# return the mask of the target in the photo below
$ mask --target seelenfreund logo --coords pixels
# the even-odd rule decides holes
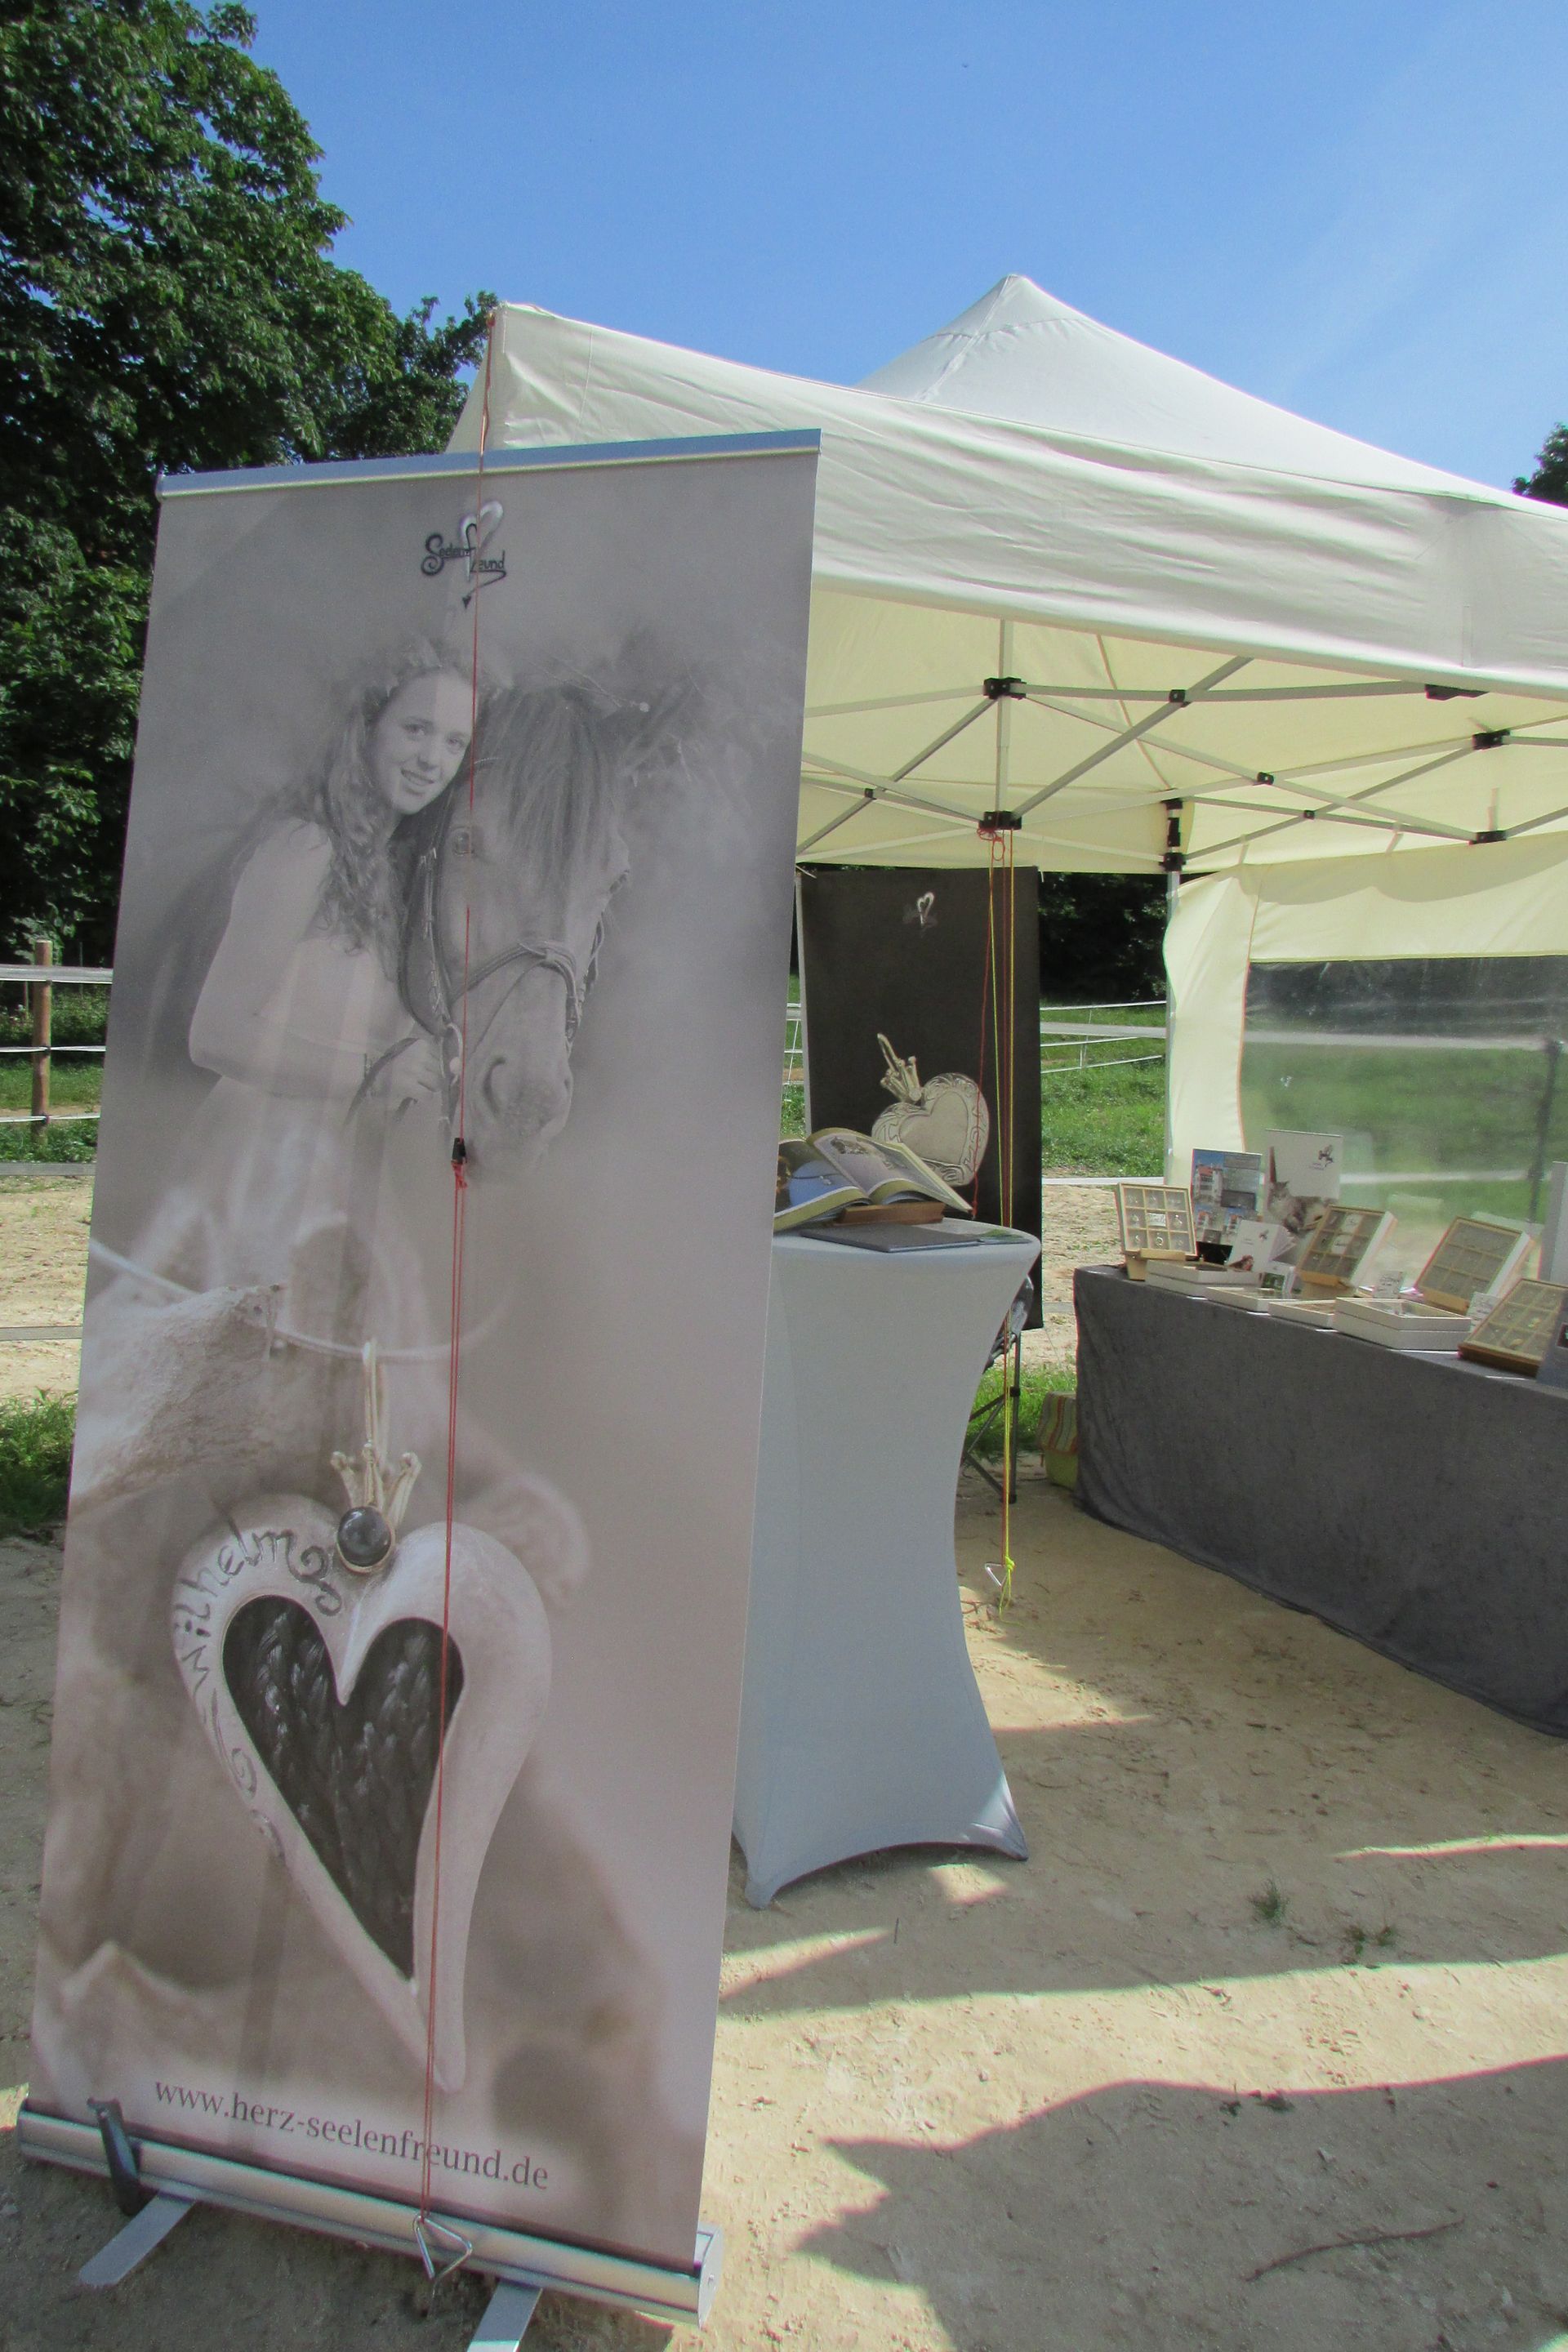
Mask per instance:
[[[465,567],[468,584],[461,602],[466,605],[481,588],[507,577],[505,551],[493,545],[505,513],[500,501],[487,499],[476,510],[462,517],[455,539],[449,541],[440,530],[427,536],[419,571],[427,577],[439,577],[448,563],[461,563]]]

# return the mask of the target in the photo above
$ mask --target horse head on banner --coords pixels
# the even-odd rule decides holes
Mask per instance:
[[[459,788],[445,798],[418,856],[404,940],[399,984],[408,1011],[445,1045],[448,1121],[457,1130],[460,1062],[467,1048],[460,1109],[465,1143],[476,1161],[504,1152],[514,1165],[538,1158],[566,1120],[572,1095],[572,1049],[595,980],[609,901],[630,876],[630,856],[622,816],[654,726],[649,706],[609,707],[583,685],[566,684],[498,691],[484,703],[475,741],[472,798]]]

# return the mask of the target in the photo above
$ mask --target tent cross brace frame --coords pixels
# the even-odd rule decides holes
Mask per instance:
[[[1413,678],[1381,678],[1285,686],[1230,686],[1253,656],[1236,655],[1188,685],[1163,688],[1051,684],[1029,679],[1012,667],[1014,623],[999,623],[998,667],[973,688],[960,684],[899,696],[814,705],[806,718],[823,720],[965,699],[970,706],[920,749],[882,775],[812,751],[802,761],[806,783],[842,795],[848,803],[799,842],[797,856],[805,856],[869,808],[884,803],[948,821],[985,838],[1000,831],[1025,832],[1034,813],[1133,744],[1211,772],[1221,790],[1197,782],[1179,796],[1152,778],[1148,791],[1095,805],[1100,816],[1160,806],[1168,814],[1163,848],[1135,862],[1179,873],[1190,854],[1172,835],[1171,805],[1178,798],[1184,808],[1247,809],[1250,824],[1200,852],[1204,866],[1298,825],[1321,821],[1459,844],[1492,843],[1558,820],[1563,811],[1501,827],[1494,805],[1489,824],[1473,829],[1387,805],[1384,794],[1477,754],[1509,745],[1554,747],[1559,740],[1503,727],[1404,748],[1421,756],[1400,772],[1354,792],[1334,792],[1310,779],[1399,761],[1398,746],[1299,767],[1253,768],[1196,744],[1174,741],[1158,730],[1182,714],[1204,705],[1288,706],[1300,703],[1477,698],[1481,690],[1436,686]],[[1009,802],[1012,712],[1021,703],[1107,731],[1108,740],[1020,800]],[[979,810],[908,789],[909,781],[989,712],[996,714],[995,792],[992,806]],[[1147,708],[1119,728],[1084,705]],[[1231,797],[1238,782],[1271,796],[1247,805]],[[1292,808],[1285,794],[1310,803]]]

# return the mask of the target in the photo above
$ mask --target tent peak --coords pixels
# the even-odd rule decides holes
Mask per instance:
[[[1342,483],[1502,499],[1507,494],[1388,452],[1285,410],[1113,330],[1054,296],[1022,273],[1009,273],[955,319],[861,381],[858,388],[910,401],[1169,455],[1210,459]]]

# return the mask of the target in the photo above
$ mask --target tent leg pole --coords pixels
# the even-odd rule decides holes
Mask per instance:
[[[1171,1079],[1174,1037],[1175,1006],[1170,985],[1168,959],[1162,958],[1165,962],[1165,1068],[1164,1089],[1164,1172],[1166,1182],[1173,1181],[1172,1161],[1173,1150]],[[1178,908],[1181,882],[1180,872],[1173,868],[1166,874],[1166,934]]]

